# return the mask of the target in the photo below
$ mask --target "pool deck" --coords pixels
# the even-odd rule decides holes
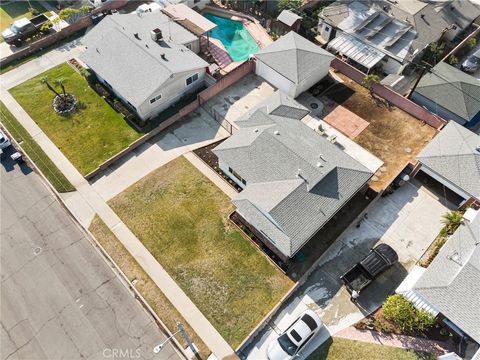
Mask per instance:
[[[233,14],[227,10],[218,8],[206,7],[205,11],[217,16],[220,16],[234,21],[241,22],[245,27],[260,48],[262,49],[274,42],[273,41],[266,31],[257,20],[251,20],[248,18]],[[216,62],[223,72],[228,73],[243,63],[243,61],[234,62],[220,40],[212,37],[209,38],[210,44],[209,50]],[[202,44],[206,43],[206,36],[201,37]]]

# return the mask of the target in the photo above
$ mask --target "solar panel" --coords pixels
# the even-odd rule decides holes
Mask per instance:
[[[406,26],[404,27],[395,33],[395,35],[385,44],[385,48],[388,48],[392,46],[393,45],[411,29],[412,29],[412,26]]]
[[[353,29],[354,32],[359,30],[363,28],[370,23],[380,15],[380,11],[379,13],[378,11],[371,14],[365,19],[357,26]]]
[[[369,39],[373,37],[379,32],[383,29],[394,20],[392,19],[394,18],[388,17],[387,18],[383,20],[366,34],[366,37]]]

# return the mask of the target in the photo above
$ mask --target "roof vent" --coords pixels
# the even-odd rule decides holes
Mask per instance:
[[[478,152],[480,152],[480,145],[476,146],[477,153]]]
[[[316,166],[319,167],[319,168],[324,166],[321,162],[317,162]]]
[[[168,61],[165,54],[161,54],[161,58],[165,61]]]
[[[258,131],[258,128],[255,128],[254,131],[254,133],[258,133],[259,129]]]
[[[425,18],[425,14],[421,14],[420,16],[423,20]]]
[[[305,181],[307,180],[302,176],[301,171],[301,169],[298,169],[296,174],[296,178],[297,177]]]
[[[280,135],[279,131],[277,130],[275,130],[274,133],[276,135]]]
[[[153,41],[158,42],[164,39],[163,38],[162,32],[159,28],[155,28],[150,32],[151,38]]]
[[[134,33],[134,37],[139,40],[140,40],[139,34],[138,33]]]
[[[326,160],[323,155],[324,154],[319,154],[319,158],[325,162],[326,162]]]

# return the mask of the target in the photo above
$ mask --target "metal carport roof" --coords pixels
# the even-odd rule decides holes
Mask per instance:
[[[328,48],[337,51],[342,54],[353,60],[366,68],[370,69],[378,63],[386,55],[378,50],[344,33],[339,33],[336,38],[335,38],[328,43]]]

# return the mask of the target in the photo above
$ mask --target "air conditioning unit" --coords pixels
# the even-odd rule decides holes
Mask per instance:
[[[158,28],[156,28],[152,30],[150,34],[153,41],[158,42],[164,39],[163,38],[162,31]]]

